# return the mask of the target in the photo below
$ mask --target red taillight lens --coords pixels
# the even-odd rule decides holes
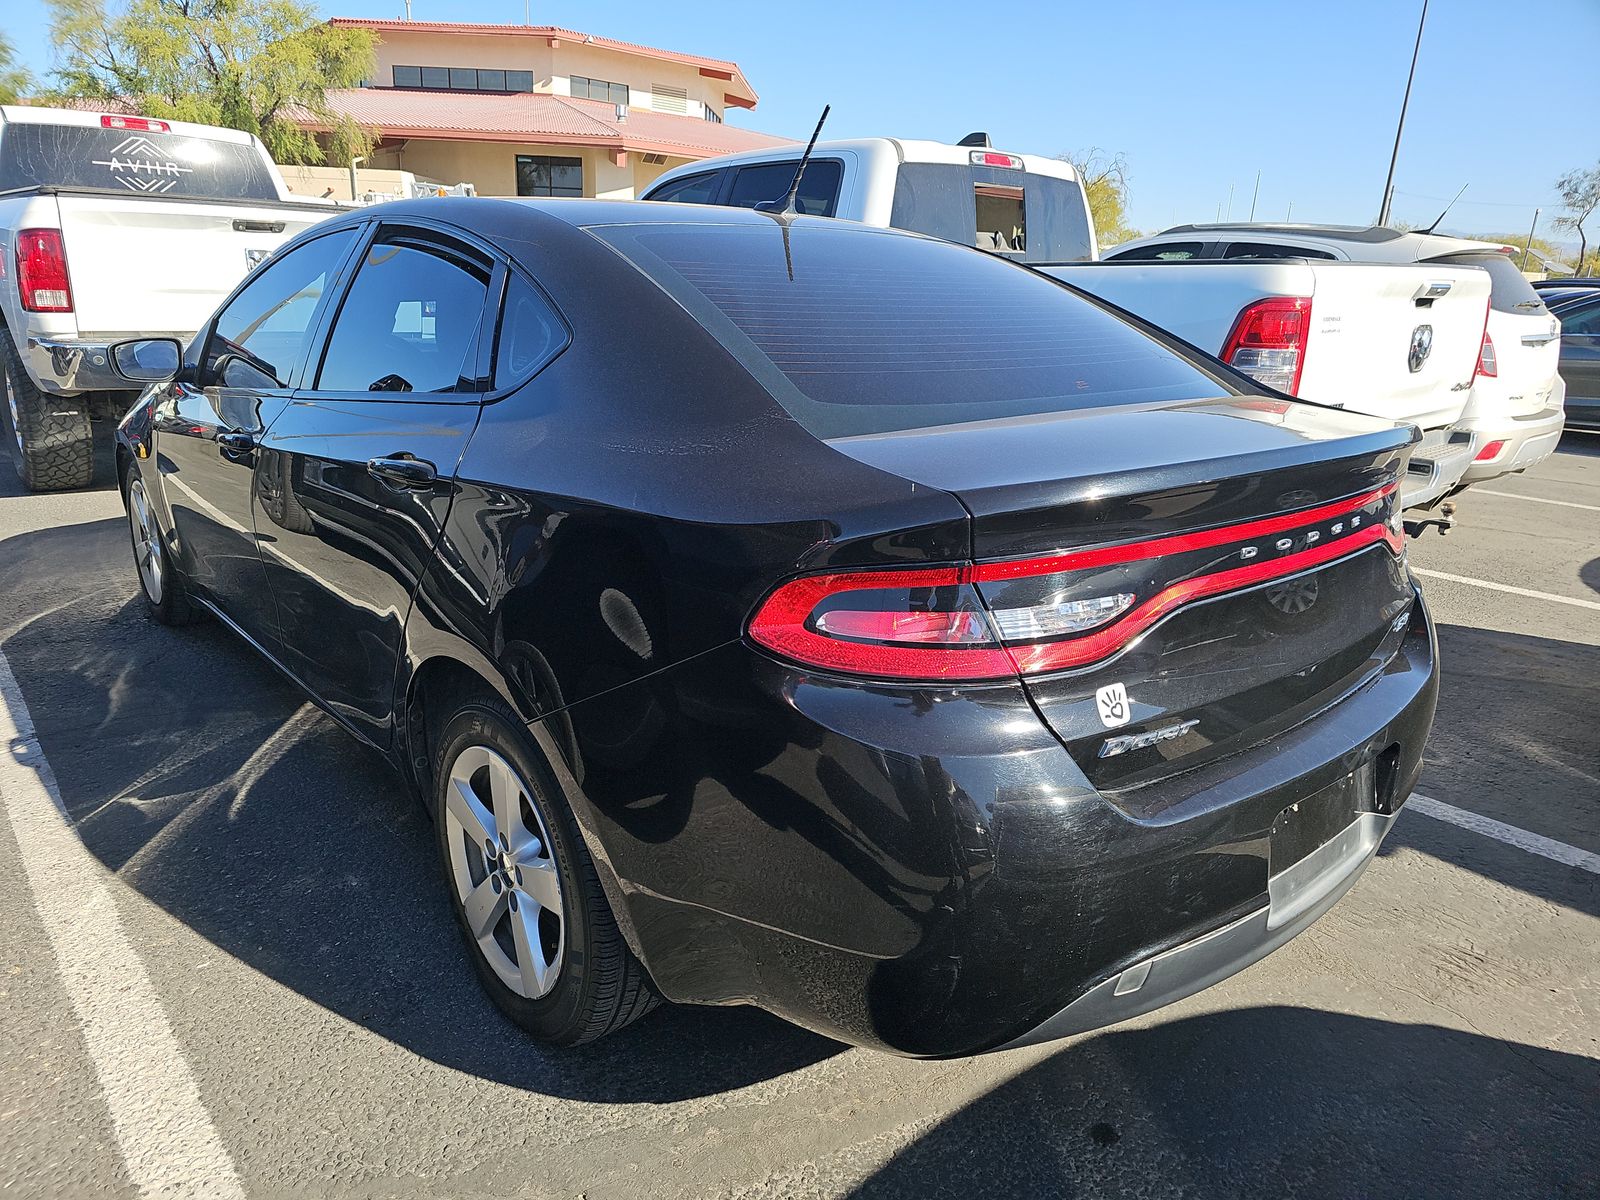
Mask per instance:
[[[1497,358],[1494,346],[1490,336],[1486,331],[1482,338],[1476,375],[1493,378],[1497,377]]]
[[[1278,517],[1153,540],[1023,560],[894,571],[847,572],[800,578],[780,586],[758,609],[748,626],[752,641],[785,657],[813,667],[885,679],[940,681],[990,680],[1086,666],[1113,656],[1167,615],[1186,604],[1310,569],[1384,541],[1397,556],[1404,551],[1403,535],[1394,526],[1394,484],[1359,496]]]
[[[1270,297],[1249,305],[1239,315],[1225,343],[1221,357],[1226,362],[1265,385],[1288,394],[1297,394],[1303,371],[1306,341],[1313,303],[1309,297]]]
[[[170,132],[170,125],[164,121],[149,118],[106,114],[100,117],[101,127],[122,130],[165,133]]]
[[[973,165],[977,165],[1015,169],[1022,169],[1023,163],[1020,157],[1000,152],[981,150],[970,151],[969,159]]]
[[[55,229],[26,229],[17,233],[15,251],[19,293],[23,309],[34,312],[71,312],[73,304],[63,243],[60,231]]]
[[[1484,462],[1491,461],[1498,457],[1506,444],[1505,440],[1496,440],[1488,443],[1475,455],[1474,462]]]

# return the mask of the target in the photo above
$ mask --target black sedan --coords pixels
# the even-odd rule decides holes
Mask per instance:
[[[120,427],[118,461],[142,594],[155,620],[177,625],[208,614],[235,630],[348,729],[383,752],[435,815],[438,849],[471,960],[501,1009],[538,1037],[571,1045],[620,1028],[658,1002],[752,1003],[841,1040],[922,1056],[960,1055],[1096,1027],[1157,1007],[1223,978],[1306,928],[1353,885],[1416,779],[1437,693],[1433,629],[1406,563],[1395,498],[1413,432],[1368,417],[1288,400],[1042,275],[977,250],[845,222],[661,204],[429,200],[341,215],[293,241],[249,277],[192,343],[126,342],[114,354],[122,372],[151,385]]]

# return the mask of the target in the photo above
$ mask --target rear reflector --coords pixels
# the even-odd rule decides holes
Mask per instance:
[[[975,150],[970,152],[970,160],[973,165],[1007,168],[1021,170],[1024,165],[1020,157],[1004,153],[986,150]]]
[[[33,312],[71,312],[73,304],[61,232],[57,229],[23,229],[16,236],[15,251],[19,295],[24,309]]]
[[[100,117],[101,127],[122,130],[165,133],[170,132],[170,125],[162,120],[140,117],[105,114]]]
[[[1488,443],[1477,454],[1474,459],[1475,462],[1484,462],[1491,461],[1498,457],[1506,444],[1505,440],[1496,440]]]
[[[1476,375],[1493,378],[1497,377],[1497,358],[1495,349],[1490,335],[1486,331],[1482,338]]]
[[[1297,393],[1303,371],[1307,333],[1309,329],[1312,301],[1307,297],[1271,297],[1252,303],[1240,313],[1225,343],[1221,357],[1225,362],[1268,387],[1292,395]]]
[[[939,681],[993,680],[1089,666],[1117,654],[1148,629],[1184,605],[1310,570],[1384,542],[1397,558],[1405,551],[1393,484],[1354,497],[1280,516],[1188,534],[1023,560],[886,571],[856,571],[804,577],[779,586],[757,609],[747,631],[755,643],[806,666],[883,679]]]

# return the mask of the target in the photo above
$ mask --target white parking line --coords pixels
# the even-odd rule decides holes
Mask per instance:
[[[1404,808],[1500,841],[1529,853],[1600,875],[1600,854],[1595,854],[1517,827],[1413,793]]]
[[[1479,488],[1472,489],[1474,494],[1479,494],[1511,498],[1549,505],[1565,507],[1583,510],[1600,512],[1600,506],[1573,502],[1569,502],[1487,489]]]
[[[244,1196],[239,1178],[208,1113],[148,975],[124,931],[103,871],[72,829],[10,666],[0,653],[0,763],[0,793],[20,850],[27,881],[99,1080],[122,1158],[141,1196],[231,1198]]]
[[[1600,611],[1600,602],[1564,596],[1468,577],[1413,566],[1412,571],[1415,575],[1471,586],[1577,607]]]

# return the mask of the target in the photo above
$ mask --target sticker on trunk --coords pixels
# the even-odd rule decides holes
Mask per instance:
[[[1124,683],[1119,682],[1106,685],[1098,689],[1096,694],[1097,710],[1102,724],[1107,728],[1114,728],[1127,724],[1131,715],[1129,701]]]

